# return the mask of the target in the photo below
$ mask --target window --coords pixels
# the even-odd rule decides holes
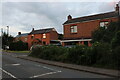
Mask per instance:
[[[25,38],[25,41],[27,41],[27,38]]]
[[[71,33],[76,33],[77,31],[77,26],[71,26]]]
[[[43,38],[46,38],[46,34],[43,34]]]
[[[34,37],[34,35],[32,33],[31,39],[35,38]]]
[[[109,22],[105,21],[107,22],[100,22],[100,27],[103,27],[107,28],[107,26]]]

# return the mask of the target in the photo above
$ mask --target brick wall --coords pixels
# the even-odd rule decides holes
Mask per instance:
[[[15,41],[20,41],[20,40],[24,42],[28,42],[28,36],[20,36],[22,37],[17,37],[16,36]]]
[[[64,37],[65,39],[74,38],[87,38],[91,37],[91,35],[92,31],[93,31],[99,27],[101,21],[109,21],[109,22],[113,21],[113,22],[118,20],[118,18],[108,18],[110,19],[96,20],[90,21],[86,22],[88,21],[84,22],[83,22],[71,24],[64,25]],[[74,25],[77,25],[77,33],[71,33],[70,31],[70,27]]]
[[[28,44],[29,50],[32,45],[33,45],[32,42],[36,40],[34,39],[38,39],[41,40],[41,43],[38,44],[43,45],[44,45],[44,41],[45,43],[45,45],[49,45],[50,44],[50,40],[57,40],[58,39],[58,35],[56,31],[52,31],[48,33],[44,33],[46,34],[46,38],[43,38],[43,34],[34,34],[34,38],[33,39],[31,38],[32,34],[28,35]]]
[[[58,40],[58,33],[55,31],[51,31],[50,34],[50,39],[53,40]]]

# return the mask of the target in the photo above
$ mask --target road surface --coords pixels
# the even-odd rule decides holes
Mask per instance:
[[[2,75],[3,78],[110,78],[109,76],[101,75],[96,74],[87,72],[80,71],[64,68],[55,66],[44,64],[31,61],[18,58],[15,56],[24,56],[28,55],[26,53],[24,54],[18,53],[16,54],[3,52],[2,55],[2,68],[0,68],[1,71],[3,72]]]

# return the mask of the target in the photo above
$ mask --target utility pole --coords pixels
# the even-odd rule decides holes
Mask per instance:
[[[9,37],[9,26],[7,26],[7,33]]]
[[[7,26],[7,44],[6,49],[8,49],[9,43],[9,26]]]
[[[1,38],[3,34],[3,28],[1,28]]]
[[[1,34],[0,41],[1,45],[0,43],[0,49],[4,48],[1,46],[3,46],[2,42],[3,34],[3,28],[1,28]]]

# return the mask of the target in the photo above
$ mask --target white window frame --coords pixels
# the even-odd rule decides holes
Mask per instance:
[[[34,34],[32,34],[31,37],[31,39],[34,39]]]
[[[77,33],[77,26],[75,25],[76,26],[71,26],[70,28],[70,32],[73,33]]]
[[[110,23],[107,21],[104,21],[100,22],[100,27],[105,27]]]
[[[27,41],[27,38],[25,38],[25,41]]]
[[[44,32],[43,36],[44,40],[46,38],[46,34]]]

